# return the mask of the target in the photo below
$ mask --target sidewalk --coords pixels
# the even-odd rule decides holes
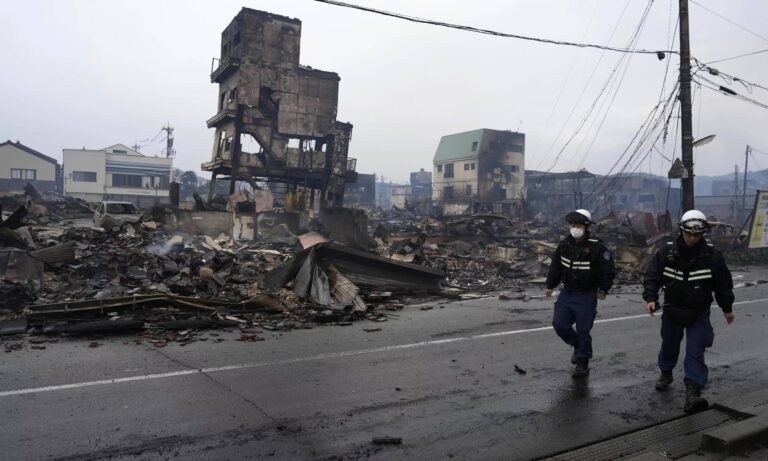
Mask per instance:
[[[554,461],[588,460],[593,461],[622,459],[636,461],[662,461],[672,459],[711,461],[728,459],[732,455],[754,447],[760,442],[768,440],[768,390],[763,390],[715,403],[706,411],[693,415],[685,415],[673,420],[573,450],[555,455],[546,459]],[[768,450],[758,447],[758,458],[749,455],[749,459],[765,459]]]

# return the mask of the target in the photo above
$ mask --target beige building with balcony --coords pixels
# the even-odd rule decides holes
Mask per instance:
[[[63,181],[65,194],[91,202],[96,202],[104,200],[129,201],[141,207],[147,207],[159,203],[169,203],[169,185],[172,169],[172,159],[163,157],[152,157],[146,156],[122,144],[118,144],[99,150],[77,149],[63,149]]]
[[[442,137],[433,159],[432,194],[433,205],[445,215],[484,213],[491,213],[513,216],[520,212],[525,189],[525,134],[516,132],[487,129],[479,129]]]

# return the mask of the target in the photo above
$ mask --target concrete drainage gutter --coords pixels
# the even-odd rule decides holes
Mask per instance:
[[[563,461],[573,461],[589,459],[590,461],[624,459],[634,461],[661,461],[671,459],[721,459],[725,456],[749,449],[757,443],[768,440],[768,389],[739,396],[714,404],[710,409],[698,414],[684,416],[573,450],[550,455],[544,459]],[[700,458],[708,452],[710,457]]]

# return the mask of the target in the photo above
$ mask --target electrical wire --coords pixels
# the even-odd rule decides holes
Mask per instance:
[[[712,61],[710,61],[706,63],[707,65],[712,64],[718,63],[750,56],[754,55],[768,52],[768,49],[762,49],[764,50],[759,50],[754,52],[743,54],[727,58],[720,59]]]
[[[161,128],[157,134],[152,138],[148,138],[141,141],[138,141],[138,144],[140,144],[148,142],[154,142],[163,131],[163,128]]]
[[[573,115],[580,104],[601,63],[605,55],[605,50],[600,55],[583,87],[571,109],[565,121],[550,145],[542,156],[538,156],[538,150],[534,154],[538,159],[537,163],[534,169],[541,167],[550,154],[568,125]],[[630,2],[628,0],[616,22],[608,40],[610,44],[625,14]]]
[[[622,48],[596,44],[572,42],[564,41],[499,32],[491,30],[443,22],[395,13],[343,2],[335,0],[314,0],[314,1],[336,6],[354,9],[413,22],[443,27],[506,38],[511,38],[523,40],[556,45],[598,49],[617,52],[635,54],[652,54],[657,55],[661,53],[679,54],[679,51],[673,50],[653,50],[634,48]]]
[[[559,91],[552,108],[548,116],[541,134],[546,134],[552,118],[558,106],[562,96],[572,75],[572,72],[578,59],[578,52],[574,56],[569,68],[565,75],[567,75]],[[586,27],[582,36],[583,41],[586,37],[600,1],[596,1]],[[538,157],[538,147],[544,136],[539,136],[532,152],[532,157],[539,158],[539,162],[536,168],[541,164],[541,158]],[[627,0],[620,16],[613,31],[614,33],[624,15],[629,4],[629,0]],[[601,61],[605,51],[602,51],[597,63],[594,67],[588,81],[590,81]],[[613,32],[608,41],[609,44],[613,36]]]
[[[739,24],[717,12],[701,4],[694,0],[689,0],[690,2],[707,11],[715,15],[729,23],[757,37],[767,42],[768,42],[768,38],[765,37]]]
[[[597,139],[608,114],[608,111],[606,111],[586,151],[582,154],[582,158],[579,164],[578,169],[582,168],[586,160],[586,154],[591,151],[594,144]],[[666,89],[666,84],[668,76],[671,60],[667,60],[667,64],[659,96],[659,101],[661,102]],[[671,48],[676,40],[678,34],[676,34],[679,24],[679,18],[675,22],[674,30],[668,36],[670,41],[669,46]],[[670,0],[670,14],[669,27],[671,30],[672,6],[671,8],[672,3]],[[581,147],[581,143],[577,150],[578,151]],[[591,131],[591,126],[588,131]],[[614,94],[614,100],[616,95]],[[611,103],[612,105],[613,99]]]
[[[704,71],[713,76],[719,77],[729,84],[736,82],[740,84],[746,88],[748,92],[752,93],[755,87],[757,88],[768,91],[768,87],[744,79],[721,71],[719,69],[713,68],[695,59],[693,59],[699,70]]]
[[[572,135],[564,144],[556,156],[553,163],[546,171],[548,173],[552,171],[557,164],[562,155],[568,146],[581,131],[597,105],[606,91],[613,82],[613,78],[619,70],[622,64],[629,61],[624,59],[627,55],[623,55],[618,61],[609,75],[608,79],[598,94],[595,100],[592,104]],[[654,0],[649,0],[640,21],[633,34],[629,42],[631,44],[637,41],[644,25]]]
[[[652,146],[666,133],[668,124],[675,106],[677,103],[678,85],[676,84],[670,93],[663,106],[661,101],[653,108],[624,151],[614,164],[609,171],[598,183],[586,199],[588,199],[595,195],[608,196],[611,191],[615,190],[623,176],[628,169],[637,158],[637,156],[643,146],[660,125],[662,128],[653,143]],[[611,174],[626,155],[634,144],[637,139],[637,143],[635,148],[617,174],[611,177]],[[647,153],[637,164],[636,169],[649,154]],[[669,108],[670,116],[665,116]],[[602,186],[607,180],[608,183]],[[651,148],[647,149],[650,153]]]
[[[703,76],[697,75],[693,81],[694,81],[704,87],[722,94],[725,94],[755,105],[764,109],[768,109],[768,104],[763,103],[754,99],[741,95],[730,89],[719,85]],[[705,84],[700,81],[696,79],[700,79],[709,84],[710,85]]]

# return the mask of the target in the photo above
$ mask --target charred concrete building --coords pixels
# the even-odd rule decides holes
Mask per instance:
[[[315,201],[315,191],[320,191],[320,206],[342,207],[345,182],[355,182],[355,161],[347,156],[353,125],[336,121],[339,80],[338,74],[299,65],[301,30],[302,21],[244,7],[222,33],[220,58],[213,58],[211,82],[218,84],[217,113],[206,122],[215,132],[211,161],[202,165],[202,170],[212,172],[212,182],[223,176],[229,177],[231,194],[235,188],[235,181],[246,181],[252,184],[265,181],[287,184],[290,191],[303,186],[310,191],[310,203]]]
[[[460,214],[486,212],[508,215],[517,215],[520,211],[524,194],[525,180],[525,134],[516,132],[487,129],[486,128],[442,137],[433,160],[433,175],[432,198],[436,208],[444,214]]]
[[[345,189],[344,202],[345,206],[353,208],[358,208],[370,211],[373,211],[375,207],[375,194],[376,184],[375,182],[376,174],[364,174],[358,173],[356,183],[347,183]]]

